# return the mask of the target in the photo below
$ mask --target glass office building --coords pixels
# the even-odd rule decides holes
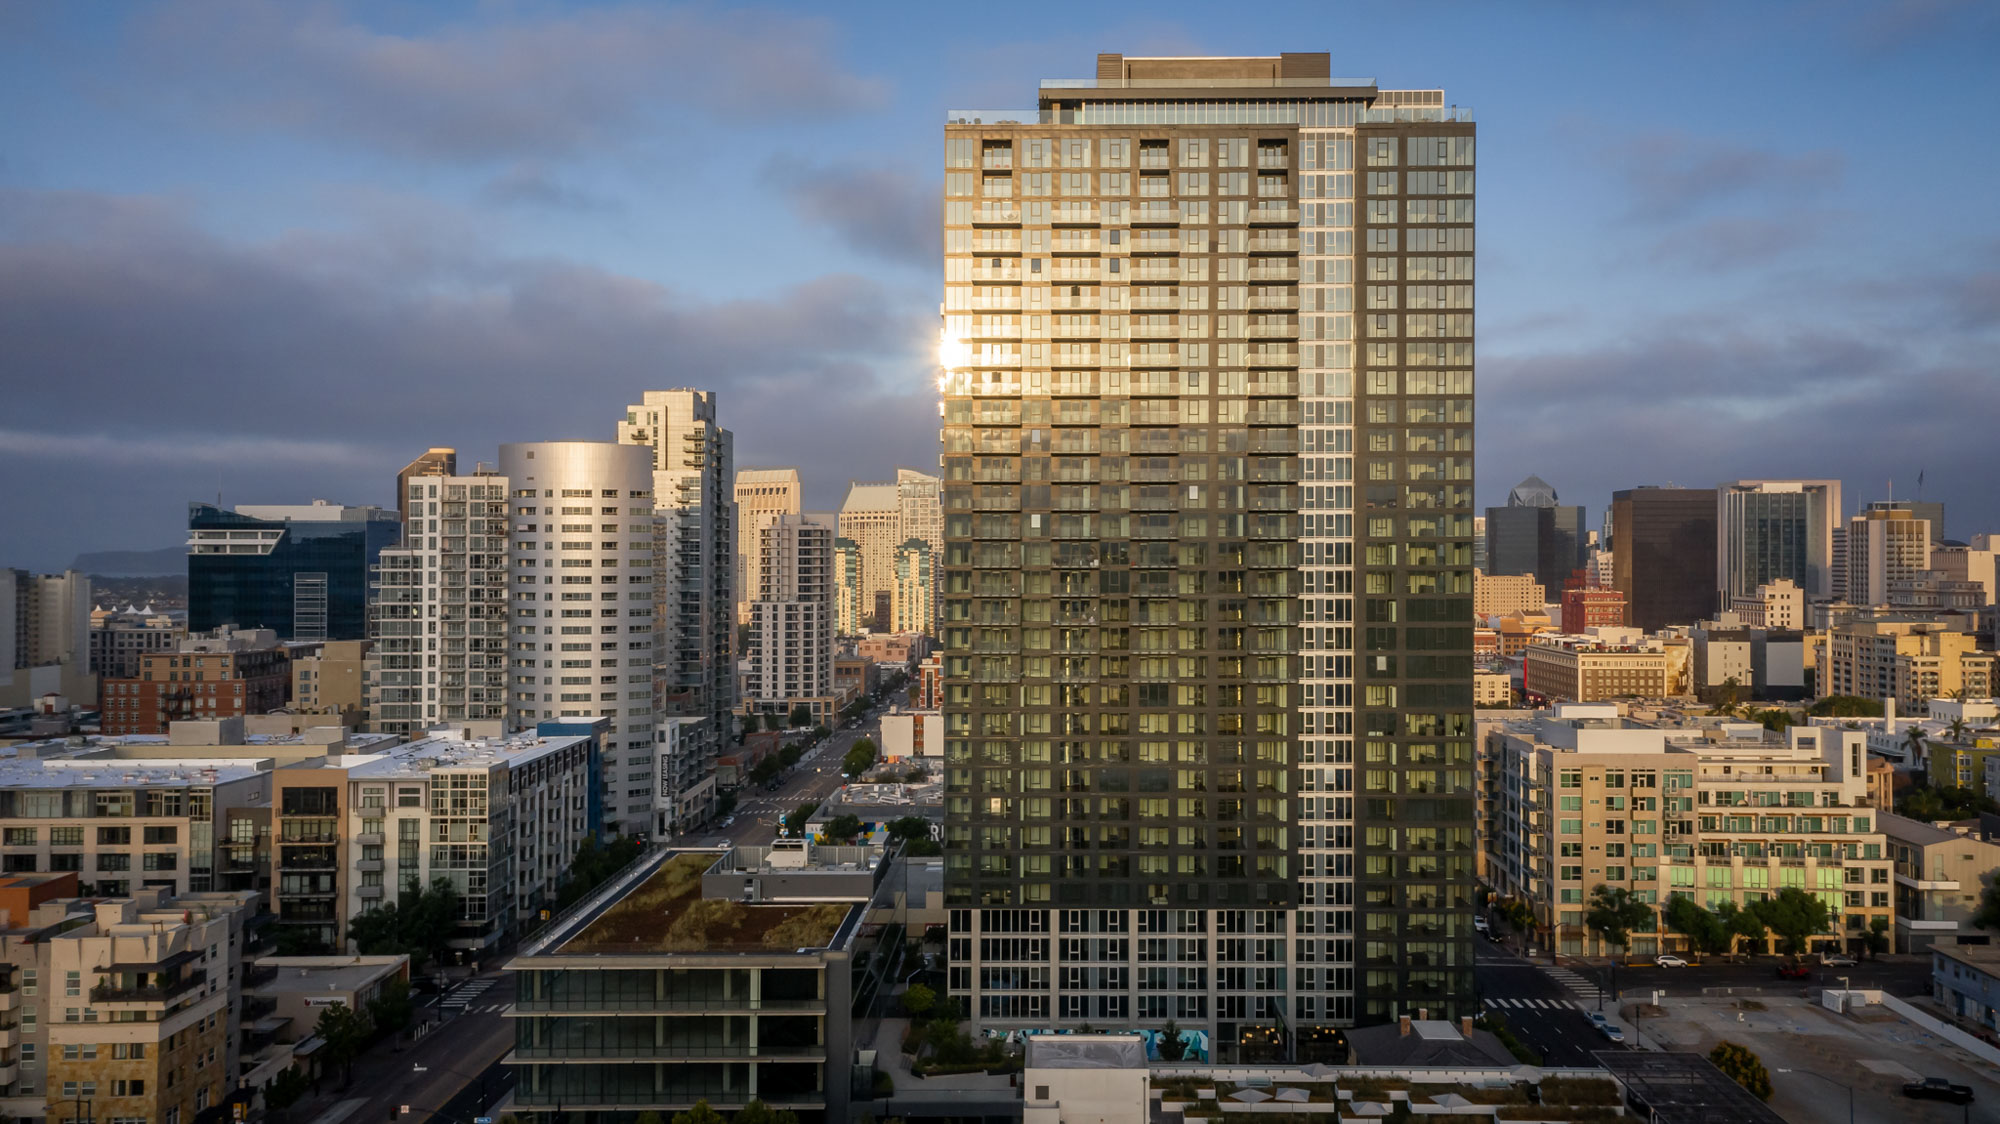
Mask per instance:
[[[402,530],[398,513],[370,506],[341,506],[318,501],[308,505],[239,506],[234,511],[203,503],[190,504],[188,550],[188,631],[203,632],[227,625],[275,631],[281,640],[355,640],[368,638],[368,594],[371,570],[383,549],[398,544]]]

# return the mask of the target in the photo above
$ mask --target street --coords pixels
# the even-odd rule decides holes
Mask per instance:
[[[492,971],[477,978],[493,982],[459,1013],[445,1015],[442,1022],[415,1042],[397,1050],[384,1042],[355,1061],[352,1085],[337,1089],[338,1073],[329,1076],[319,1097],[307,1099],[287,1116],[313,1124],[355,1124],[392,1118],[413,1121],[465,1122],[484,1114],[511,1089],[512,1073],[499,1062],[514,1045],[514,1024],[503,1015],[514,999],[515,981],[510,973]],[[438,1007],[434,1002],[419,1008],[419,1020],[435,1017]],[[407,1116],[390,1116],[407,1104],[411,1110]]]
[[[716,824],[674,838],[669,845],[677,847],[719,846],[723,840],[734,846],[768,843],[775,836],[780,819],[802,804],[821,802],[842,784],[840,772],[843,757],[863,736],[881,744],[879,715],[892,705],[907,705],[907,687],[889,695],[853,727],[845,726],[834,731],[826,742],[810,750],[781,779],[777,793],[767,793],[759,786],[746,786],[738,790],[733,825],[725,829]]]
[[[1483,938],[1475,945],[1475,979],[1484,1015],[1502,1018],[1526,1046],[1543,1054],[1546,1064],[1554,1066],[1593,1066],[1592,1052],[1619,1048],[1606,1040],[1587,1018],[1602,1003],[1606,1015],[1616,1019],[1616,1004],[1579,977],[1569,977],[1584,990],[1572,990],[1551,976],[1545,966],[1528,961]]]

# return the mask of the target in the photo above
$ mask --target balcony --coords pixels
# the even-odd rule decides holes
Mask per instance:
[[[10,986],[0,991],[0,1013],[12,1012],[18,1009],[20,1001],[18,989]]]
[[[975,283],[1016,282],[1020,281],[1020,270],[1018,262],[997,267],[989,266],[976,266],[972,271],[972,279]]]
[[[973,217],[973,223],[978,224],[1002,223],[1018,225],[1021,221],[1021,211],[1018,204],[985,202],[981,204]]]
[[[386,835],[382,832],[363,832],[354,836],[354,842],[358,845],[384,845]]]
[[[380,885],[363,885],[357,888],[358,896],[364,900],[378,900],[384,897],[384,887]]]
[[[378,859],[363,859],[356,863],[357,869],[362,872],[380,872],[384,870],[384,860]]]
[[[147,986],[117,986],[110,984],[101,984],[91,988],[90,997],[92,1003],[164,1003],[198,988],[206,982],[207,970],[195,970],[175,980]],[[141,978],[146,973],[134,973]]]

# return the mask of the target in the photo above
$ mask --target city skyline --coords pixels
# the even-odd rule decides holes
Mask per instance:
[[[1048,68],[1086,74],[1093,53],[1268,54],[1272,37],[1188,6],[1140,23],[1068,12],[1056,39],[982,45],[965,66],[935,47],[965,30],[913,9],[877,8],[827,19],[778,9],[714,12],[605,6],[524,9],[238,6],[10,11],[5,88],[31,110],[10,123],[0,177],[0,283],[12,347],[0,369],[20,411],[0,428],[0,476],[19,482],[0,513],[19,528],[2,563],[54,570],[82,551],[159,548],[179,540],[188,501],[389,503],[388,472],[434,443],[479,450],[512,440],[609,439],[603,412],[648,386],[710,386],[739,438],[739,464],[799,464],[808,511],[834,508],[844,482],[934,462],[935,202],[931,121],[950,106],[1009,104]],[[1976,528],[2000,515],[1980,484],[1979,419],[1994,412],[1979,348],[2000,322],[1992,296],[2000,245],[1930,206],[1872,225],[1852,219],[1900,186],[1989,170],[1990,146],[1963,146],[1996,79],[1978,68],[1991,8],[1950,5],[1835,6],[1806,23],[1787,10],[1644,12],[1443,10],[1456,33],[1407,43],[1393,13],[1358,12],[1333,47],[1333,69],[1374,75],[1386,87],[1436,81],[1507,127],[1507,160],[1485,171],[1480,508],[1530,472],[1597,512],[1620,487],[1764,477],[1840,478],[1852,505],[1918,490]],[[1704,78],[1751,73],[1785,96],[1784,114],[1739,111],[1762,92]],[[1858,138],[1890,130],[1908,139],[1896,164],[1867,158]],[[405,54],[431,78],[400,76],[385,61]]]

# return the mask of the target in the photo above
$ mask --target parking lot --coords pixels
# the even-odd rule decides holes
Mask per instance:
[[[1768,995],[1751,998],[1674,998],[1670,993],[1659,1016],[1631,1018],[1638,1013],[1629,1002],[1625,1009],[1649,1046],[1705,1054],[1723,1039],[1754,1051],[1770,1073],[1775,1092],[1769,1104],[1784,1117],[1799,1124],[1834,1124],[1847,1119],[1850,1087],[1855,1124],[1920,1124],[1971,1121],[2000,1122],[2000,1073],[1957,1048],[1879,1007],[1845,1017],[1801,997]],[[1905,1099],[1902,1084],[1927,1077],[1942,1077],[1974,1088],[1977,1100],[1969,1106]]]

